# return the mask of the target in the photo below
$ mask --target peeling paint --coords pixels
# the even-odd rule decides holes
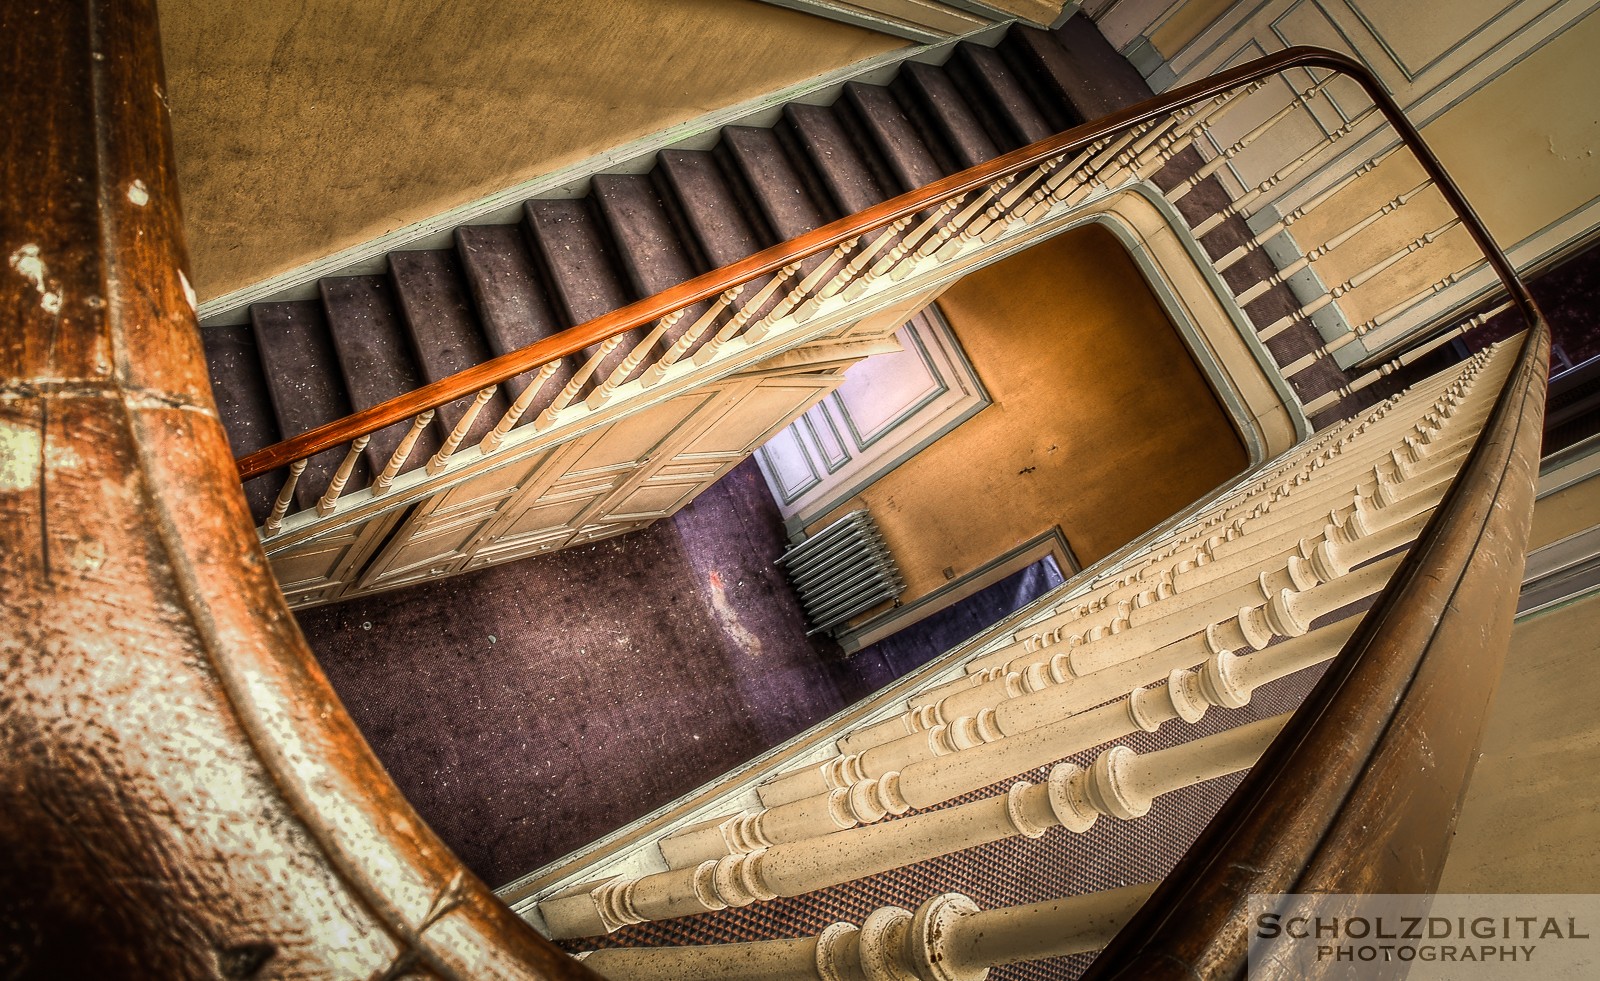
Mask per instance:
[[[197,312],[197,296],[186,276],[180,268],[178,273],[184,293],[191,310]]]
[[[127,192],[128,199],[136,206],[143,207],[148,204],[150,197],[147,187],[141,179],[135,179],[130,185]]]
[[[31,492],[37,485],[42,453],[41,436],[37,430],[25,427],[4,419],[0,419],[0,493]]]
[[[49,278],[48,267],[42,258],[39,246],[31,243],[22,246],[10,255],[9,262],[10,267],[30,282],[41,295],[40,306],[47,313],[53,316],[59,315],[62,305],[62,294],[58,284]]]

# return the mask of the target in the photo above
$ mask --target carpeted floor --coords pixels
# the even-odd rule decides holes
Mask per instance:
[[[476,873],[493,885],[506,883],[681,795],[874,691],[1061,581],[1053,567],[1025,570],[907,632],[842,661],[829,641],[805,639],[802,617],[773,561],[784,548],[780,517],[752,459],[674,517],[635,534],[481,572],[300,613],[300,624],[342,699],[385,766],[419,812]]]

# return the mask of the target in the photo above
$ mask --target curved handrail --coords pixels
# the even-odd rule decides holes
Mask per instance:
[[[241,457],[237,462],[240,480],[249,479],[413,417],[655,321],[671,313],[835,247],[1002,178],[1178,109],[1291,68],[1322,68],[1352,77],[1368,92],[1463,221],[1508,290],[1525,310],[1530,301],[1514,270],[1460,192],[1389,95],[1363,65],[1348,56],[1326,49],[1299,45],[1152,98],[898,196],[546,338],[400,396]]]

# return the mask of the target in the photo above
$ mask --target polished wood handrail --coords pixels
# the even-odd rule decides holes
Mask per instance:
[[[1549,351],[1549,328],[1535,308],[1518,360],[1472,453],[1392,581],[1292,719],[1139,913],[1124,928],[1084,975],[1086,981],[1243,976],[1249,947],[1247,905],[1252,895],[1429,893],[1436,887],[1509,640],[1531,519],[1540,448]]]
[[[1326,49],[1298,45],[1154,97],[893,198],[541,340],[415,390],[241,457],[236,463],[241,480],[247,480],[480,391],[683,309],[949,200],[1133,126],[1291,68],[1322,68],[1352,77],[1367,90],[1467,226],[1509,288],[1517,282],[1516,273],[1404,115],[1365,66],[1348,56]]]

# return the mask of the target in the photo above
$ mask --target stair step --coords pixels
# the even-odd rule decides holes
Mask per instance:
[[[1089,18],[1075,17],[1048,34],[1066,57],[1064,87],[1067,98],[1084,119],[1098,119],[1152,96],[1154,91],[1137,69],[1112,46]]]
[[[399,301],[402,318],[424,379],[430,384],[488,360],[492,353],[474,315],[467,288],[453,250],[398,251],[389,255],[390,275]],[[502,392],[496,392],[479,414],[460,446],[472,446],[490,429],[494,427],[509,405]],[[435,413],[443,433],[451,433],[475,399],[471,395],[439,407]]]
[[[951,77],[939,68],[916,62],[906,62],[891,84],[891,89],[912,121],[920,130],[935,159],[947,174],[968,168],[996,157],[1000,152],[971,107],[961,95]]]
[[[582,199],[530,200],[524,206],[534,250],[553,292],[556,308],[569,325],[580,324],[626,305],[634,299],[624,281],[602,223],[595,215],[588,201]],[[632,347],[644,338],[645,330],[635,329],[601,362],[591,377],[591,385],[598,385],[625,359]],[[601,348],[598,344],[585,349],[585,357],[593,357]]]
[[[854,133],[859,143],[875,149],[893,180],[892,193],[899,194],[924,186],[945,176],[917,129],[887,88],[853,82],[847,83],[841,104],[846,108],[840,119]]]
[[[1048,32],[1023,25],[1014,25],[1001,40],[996,49],[1012,67],[1029,91],[1054,130],[1061,131],[1079,124],[1082,114],[1068,95],[1068,90],[1073,84],[1067,57]]]
[[[522,227],[515,225],[486,225],[459,227],[456,232],[457,250],[468,286],[478,312],[479,322],[494,357],[510,353],[561,331],[565,326],[553,308]],[[521,418],[526,421],[551,402],[577,369],[574,357],[562,358],[557,370]],[[520,396],[536,373],[532,371],[508,380],[506,384],[511,399]]]
[[[277,442],[280,437],[252,327],[246,324],[206,328],[201,334],[210,377],[220,416],[234,456],[241,457]],[[260,524],[267,518],[282,477],[264,475],[245,484],[244,489],[254,521]]]
[[[794,238],[827,223],[831,217],[816,200],[802,171],[788,155],[773,131],[743,126],[725,127],[716,151],[727,166],[737,169],[772,235],[769,244]]]
[[[709,268],[731,264],[762,249],[762,231],[752,224],[746,212],[741,208],[735,191],[709,151],[671,149],[660,152],[653,178],[658,186],[664,188],[663,202],[680,226],[687,229]]]
[[[889,197],[862,151],[851,138],[843,123],[831,108],[792,102],[785,110],[785,117],[777,132],[792,154],[804,152],[832,204],[831,213],[837,216],[855,213],[881,202]]]
[[[352,407],[357,412],[413,391],[425,383],[416,363],[398,306],[387,277],[379,275],[327,278],[319,283],[331,335]],[[400,422],[374,433],[366,451],[368,465],[379,473],[409,430],[410,422]],[[409,454],[403,470],[412,470],[436,451],[441,440],[437,425],[424,429]]]
[[[975,107],[991,138],[1002,151],[1007,152],[1049,137],[1055,132],[1002,55],[992,48],[968,42],[959,45],[946,68]]]
[[[633,293],[641,297],[652,295],[683,283],[706,269],[699,265],[698,252],[681,235],[651,178],[645,175],[598,175],[593,178],[591,195],[599,212],[604,218],[616,245],[618,258]],[[707,302],[690,308],[674,327],[662,335],[661,349],[671,345],[706,310]]]
[[[708,268],[720,267],[748,257],[763,248],[764,226],[759,231],[747,206],[742,204],[738,187],[726,175],[711,152],[673,149],[660,152],[652,178],[668,211],[687,233],[684,238],[698,250]],[[746,285],[741,295],[750,296],[760,291],[771,277],[761,277]]]
[[[351,408],[321,302],[313,300],[257,304],[251,307],[252,326],[279,432],[287,439],[350,414]],[[300,508],[313,507],[346,454],[346,447],[333,447],[311,458],[295,489],[295,500]],[[350,486],[364,486],[368,476],[366,462],[358,461]]]

